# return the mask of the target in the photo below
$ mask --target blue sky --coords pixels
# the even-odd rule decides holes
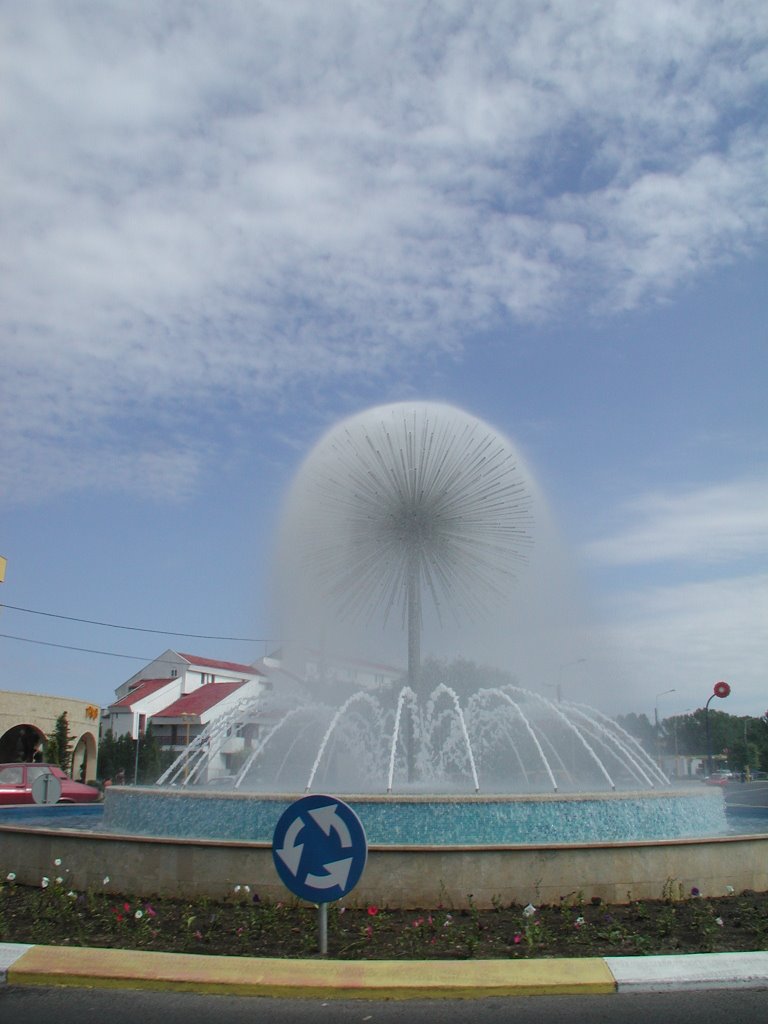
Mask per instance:
[[[607,711],[680,713],[702,705],[720,678],[734,687],[722,710],[757,716],[768,708],[768,340],[766,336],[766,17],[761,0],[572,3],[514,2],[136,3],[2,3],[0,217],[0,551],[8,560],[0,621],[0,688],[109,701],[118,685],[166,647],[250,662],[272,642],[267,577],[281,504],[302,458],[329,425],[370,405],[407,399],[447,400],[486,420],[518,445],[546,497],[576,577],[585,636],[558,647],[549,681],[521,678],[525,686],[567,685],[574,698],[588,689]],[[124,625],[257,642],[172,637],[85,625],[14,608]]]

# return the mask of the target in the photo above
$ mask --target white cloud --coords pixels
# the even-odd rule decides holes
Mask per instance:
[[[4,5],[3,130],[9,140],[0,171],[4,255],[0,269],[0,319],[4,366],[0,414],[5,464],[24,466],[25,456],[107,442],[115,412],[134,402],[149,423],[168,415],[159,400],[174,392],[214,409],[222,394],[243,405],[301,382],[347,381],[404,368],[426,351],[456,353],[466,336],[507,316],[538,319],[570,299],[603,308],[628,308],[658,297],[719,261],[731,259],[764,236],[764,130],[752,115],[764,74],[762,3],[653,3],[424,5],[331,1],[285,5],[242,3]],[[90,478],[85,459],[70,464],[67,478],[75,487]],[[12,490],[18,495],[29,489],[22,472]]]
[[[700,488],[677,494],[649,494],[624,506],[628,522],[621,532],[613,536],[591,542],[584,548],[587,559],[602,565],[625,566],[665,562],[697,562],[709,565],[756,556],[764,559],[768,548],[768,481],[761,477]]]
[[[765,656],[768,649],[768,573],[748,577],[735,577],[702,583],[652,588],[612,598],[610,612],[613,624],[607,632],[622,653],[622,662],[629,677],[633,677],[632,691],[623,693],[624,711],[635,700],[640,710],[644,698],[647,714],[655,694],[673,686],[676,692],[659,712],[667,715],[702,706],[710,695],[715,682],[723,678],[731,684],[733,692],[727,702],[716,701],[714,709],[736,714],[762,715],[768,703],[765,682]]]
[[[727,679],[734,689],[728,703],[716,708],[736,714],[762,715],[766,705],[765,668],[768,645],[768,575],[765,556],[768,551],[768,484],[764,477],[754,477],[673,493],[652,493],[625,505],[623,530],[585,546],[586,559],[594,566],[623,569],[623,584],[602,599],[604,628],[613,650],[621,653],[618,662],[626,682],[616,695],[617,710],[628,710],[628,701],[635,710],[652,710],[654,695],[672,687],[676,690],[659,712],[668,715],[704,705],[716,680]],[[637,586],[626,570],[651,566],[656,570],[665,565],[675,582]]]

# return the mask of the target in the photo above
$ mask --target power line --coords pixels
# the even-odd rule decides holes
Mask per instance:
[[[103,656],[156,663],[176,664],[176,660],[166,659],[160,659],[156,657],[141,656],[93,649],[58,643],[33,639],[4,633],[0,633],[0,638],[10,639],[35,645],[39,645],[68,650],[83,653],[89,653]]]
[[[99,621],[19,607],[8,604],[1,604],[0,608],[4,608],[30,614],[107,628],[186,638],[237,642],[260,643],[267,642],[262,639],[198,634],[139,627],[118,624]]]
[[[31,644],[40,645],[69,650],[106,656],[150,662],[156,659],[139,656],[97,650],[74,646],[32,639],[3,633],[0,633],[0,637],[14,640]]]

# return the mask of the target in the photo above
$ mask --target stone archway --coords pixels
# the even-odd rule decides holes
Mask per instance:
[[[96,766],[97,746],[95,738],[92,733],[86,732],[79,737],[73,748],[71,764],[71,777],[77,781],[88,782],[96,779]]]
[[[20,723],[7,730],[0,738],[0,763],[29,762],[33,761],[37,747],[46,740],[45,734],[37,727],[29,723]]]

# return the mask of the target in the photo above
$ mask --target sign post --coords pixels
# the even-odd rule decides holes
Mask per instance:
[[[367,860],[367,841],[363,827],[356,813],[340,799],[322,794],[311,794],[296,801],[283,812],[275,828],[272,847],[273,859],[278,875],[289,890],[301,898],[318,905],[318,928],[319,950],[322,955],[327,955],[327,904],[341,898],[354,888],[361,876]]]

